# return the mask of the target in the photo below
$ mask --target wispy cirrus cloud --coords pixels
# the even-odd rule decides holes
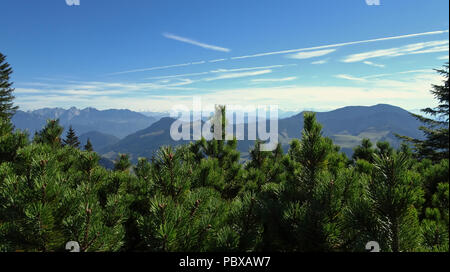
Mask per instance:
[[[204,79],[202,80],[206,81],[212,81],[226,79],[238,78],[245,77],[261,75],[265,74],[272,73],[272,71],[271,69],[267,69],[265,70],[251,71],[245,72],[229,73],[225,73],[218,76]]]
[[[183,37],[169,33],[163,33],[162,35],[166,38],[182,42],[194,45],[200,47],[210,50],[218,51],[223,52],[227,52],[227,53],[231,51],[229,48],[226,48],[214,45],[204,43],[188,38]]]
[[[384,68],[385,66],[384,64],[380,64],[374,63],[370,61],[364,61],[363,63],[367,65],[376,67],[380,68]]]
[[[292,81],[297,79],[297,77],[287,77],[283,78],[266,78],[256,79],[252,79],[251,82],[256,83],[264,83],[279,82],[283,82]]]
[[[272,69],[281,68],[285,67],[296,66],[296,64],[282,64],[278,65],[260,66],[252,67],[230,68],[225,69],[223,68],[212,70],[202,72],[192,73],[181,74],[169,75],[146,78],[149,79],[166,79],[183,77],[196,76],[207,75],[209,74],[226,73],[241,72],[246,71],[259,70]]]
[[[325,64],[329,61],[327,60],[320,60],[318,61],[314,61],[310,63],[314,65],[320,65]]]
[[[422,69],[420,70],[414,70],[404,71],[388,74],[382,74],[366,76],[356,76],[345,74],[334,75],[334,77],[351,81],[363,83],[370,88],[379,88],[395,90],[395,91],[410,92],[410,95],[414,94],[415,95],[421,94],[429,92],[430,84],[435,84],[442,81],[443,77],[432,70]],[[399,75],[409,75],[405,77]]]
[[[213,89],[209,92],[201,95],[203,104],[230,104],[241,105],[245,94],[245,103],[250,105],[267,104],[267,100],[272,104],[283,105],[282,110],[296,110],[314,105],[319,105],[323,108],[332,109],[350,105],[373,105],[379,103],[390,103],[407,109],[418,108],[423,108],[423,105],[434,105],[434,97],[429,91],[429,84],[439,84],[443,78],[435,74],[417,72],[411,77],[400,80],[396,79],[390,80],[367,80],[372,84],[364,84],[364,86],[340,86],[336,85],[322,86],[307,85],[274,87],[242,88],[234,88],[217,90]],[[175,104],[184,104],[188,106],[192,105],[192,94],[180,93],[155,94],[143,91],[142,95],[109,96],[105,95],[91,96],[70,95],[70,100],[66,97],[51,94],[39,93],[24,96],[18,95],[17,101],[24,110],[46,107],[64,107],[68,108],[72,106],[83,107],[88,107],[95,104],[97,109],[122,108],[125,103],[130,110],[168,111]],[[405,71],[405,73],[412,73],[412,71]]]
[[[314,51],[300,52],[295,54],[289,55],[286,57],[293,59],[307,59],[316,57],[320,57],[326,55],[327,55],[336,51],[336,49],[327,49],[325,50],[318,50]]]
[[[288,54],[298,52],[316,50],[331,48],[341,47],[345,46],[361,44],[377,42],[384,41],[401,39],[425,36],[435,35],[449,33],[449,30],[441,30],[437,31],[426,32],[411,34],[395,36],[380,38],[364,40],[349,42],[340,43],[325,45],[306,48],[291,49],[287,50],[268,52],[255,54],[236,57],[232,57],[231,59],[241,59],[259,57],[274,55],[283,54]]]
[[[417,74],[412,78],[417,78],[417,75],[432,75],[436,72],[432,69],[418,69],[416,70],[410,70],[397,72],[391,73],[378,74],[374,74],[366,76],[358,77],[347,75],[345,75],[346,77],[340,77],[344,79],[348,79],[347,77],[349,77],[353,79],[359,79],[366,80],[378,78],[389,77],[397,77],[398,75],[413,74]]]
[[[438,31],[434,31],[403,35],[371,39],[340,43],[331,44],[311,47],[303,48],[291,49],[279,51],[275,51],[253,54],[249,55],[237,56],[229,58],[216,59],[212,60],[205,61],[205,63],[212,63],[219,62],[242,59],[261,57],[275,55],[291,54],[306,51],[315,51],[325,49],[335,48],[353,45],[363,44],[370,43],[393,40],[412,38],[426,36],[438,35],[442,34],[449,33],[449,30],[440,30]],[[178,64],[162,66],[157,66],[146,68],[129,70],[125,71],[111,73],[107,75],[117,75],[158,70],[175,68],[185,66],[189,66],[195,63],[200,64],[198,61],[194,62]],[[327,63],[324,61],[318,61],[312,64],[322,64]],[[204,64],[202,61],[201,64]]]
[[[438,40],[440,41],[435,41],[416,43],[411,44],[403,46],[386,49],[375,50],[362,53],[354,54],[345,57],[342,61],[347,63],[360,62],[375,58],[386,57],[395,57],[414,54],[433,53],[440,52],[444,52],[449,50],[449,40]]]
[[[129,70],[118,72],[107,74],[108,75],[117,75],[133,73],[140,72],[144,72],[149,71],[166,69],[179,67],[188,66],[192,65],[192,63],[184,63],[182,64],[178,64],[162,66],[157,66],[146,68]]]
[[[363,78],[357,77],[351,75],[345,74],[337,74],[339,75],[335,75],[334,77],[342,79],[346,79],[346,80],[362,82],[363,81],[367,81]]]
[[[296,64],[281,64],[279,65],[262,66],[252,67],[235,68],[229,69],[220,69],[212,70],[211,73],[218,73],[231,72],[248,71],[253,70],[270,69],[286,67],[292,66],[296,66]]]
[[[146,79],[166,79],[175,78],[184,77],[195,76],[206,75],[210,73],[209,71],[207,72],[189,73],[184,74],[180,74],[170,75],[162,76],[150,77]]]
[[[207,61],[210,63],[220,62],[228,60],[229,59],[223,58],[221,59],[217,59]]]
[[[438,57],[438,60],[449,60],[449,55],[446,55]]]

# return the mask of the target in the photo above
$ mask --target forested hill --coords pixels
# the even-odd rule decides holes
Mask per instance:
[[[334,143],[340,146],[344,152],[348,155],[352,153],[352,149],[359,144],[363,138],[369,138],[372,142],[383,141],[389,141],[393,146],[398,147],[400,143],[394,134],[406,135],[415,138],[423,138],[422,132],[418,129],[422,124],[407,111],[399,107],[385,104],[379,104],[377,105],[368,107],[360,106],[351,106],[338,109],[328,112],[320,112],[316,113],[317,120],[323,125],[323,135],[332,138]],[[292,138],[298,137],[303,127],[303,113],[291,117],[280,121],[279,126],[280,138],[283,145],[288,144]]]
[[[323,126],[323,135],[332,138],[335,144],[340,146],[345,153],[350,156],[354,147],[360,144],[363,138],[370,138],[373,142],[382,141],[389,141],[393,146],[398,147],[400,142],[394,135],[396,133],[416,138],[421,138],[421,132],[417,129],[421,124],[407,111],[399,107],[383,104],[368,107],[362,106],[354,106],[342,108],[328,112],[317,112],[317,119]],[[186,143],[182,141],[178,142],[173,141],[170,136],[170,127],[174,119],[166,117],[146,128],[130,135],[118,142],[102,148],[98,151],[105,156],[111,159],[115,159],[118,153],[125,153],[130,154],[132,161],[136,162],[138,157],[151,157],[158,148],[163,145],[174,145]],[[303,112],[288,118],[279,120],[279,139],[286,151],[292,138],[300,138],[303,127]],[[253,147],[254,141],[238,141],[238,148],[244,158],[248,156],[249,149]]]

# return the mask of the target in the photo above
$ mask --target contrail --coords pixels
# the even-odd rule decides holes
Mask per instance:
[[[173,34],[167,33],[163,33],[163,36],[167,38],[186,43],[201,47],[206,49],[218,51],[223,52],[228,52],[232,51],[230,49],[204,43],[199,42],[191,39],[178,36]]]

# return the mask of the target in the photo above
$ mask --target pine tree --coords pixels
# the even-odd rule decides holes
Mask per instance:
[[[12,69],[9,64],[5,61],[7,57],[0,53],[0,119],[10,119],[14,114],[18,107],[13,105],[13,101],[14,97],[13,94],[14,88],[12,88],[12,82],[10,82],[10,76],[12,72]]]
[[[84,150],[91,152],[94,151],[93,146],[89,138],[88,137],[86,145],[84,146]]]
[[[296,251],[329,251],[338,243],[334,241],[339,233],[338,229],[339,211],[342,207],[344,200],[344,188],[350,179],[333,177],[332,173],[328,171],[328,159],[336,151],[330,139],[322,137],[321,125],[316,120],[314,113],[304,113],[304,127],[301,141],[296,139],[292,141],[285,165],[287,174],[286,179],[279,188],[274,187],[273,195],[279,197],[279,201],[269,201],[267,207],[272,206],[270,214],[280,217],[276,220],[270,219],[264,223],[270,231],[264,234],[276,238],[271,240],[277,240],[281,250]],[[265,242],[270,239],[264,238]]]
[[[418,237],[419,237],[417,208],[420,208],[423,202],[423,192],[420,188],[420,184],[418,180],[417,174],[410,172],[408,169],[410,163],[408,158],[403,152],[390,155],[386,154],[376,155],[374,163],[376,171],[374,171],[368,188],[369,192],[369,196],[373,204],[373,208],[379,219],[380,224],[384,224],[384,243],[387,247],[385,251],[393,250],[394,252],[414,250],[418,245]]]
[[[226,126],[227,122],[226,117],[226,106],[216,106],[216,112],[212,119],[213,120],[220,120],[221,128],[217,128],[216,126],[219,122],[213,122],[212,132],[220,133],[221,138],[207,141],[204,138],[195,144],[191,146],[191,152],[194,152],[195,156],[200,161],[200,167],[199,171],[201,172],[200,179],[195,183],[205,185],[207,184],[219,190],[225,198],[230,199],[234,198],[242,188],[242,174],[243,176],[242,166],[240,163],[240,153],[237,149],[237,141],[235,137],[233,140],[226,140]]]
[[[117,171],[127,171],[130,169],[131,165],[131,163],[129,159],[129,155],[127,154],[119,154],[117,159],[114,165],[114,170]]]
[[[363,159],[369,162],[372,162],[373,160],[373,155],[375,151],[372,147],[373,145],[369,138],[364,138],[362,141],[361,145],[354,148],[354,152],[352,156],[353,161],[355,162],[359,159]]]
[[[426,108],[422,110],[422,112],[438,119],[433,119],[415,114],[412,115],[425,124],[419,128],[425,134],[425,139],[415,139],[405,136],[396,135],[400,138],[413,145],[417,154],[418,158],[422,159],[424,158],[428,158],[436,162],[442,159],[445,159],[449,157],[449,103],[450,99],[449,86],[449,65],[448,63],[441,69],[435,70],[444,77],[443,85],[432,85],[432,90],[430,91],[438,102],[438,106],[434,108]]]
[[[225,224],[229,207],[226,206],[226,202],[221,199],[220,191],[208,186],[195,187],[194,181],[201,172],[193,169],[190,150],[186,148],[179,148],[175,150],[170,147],[162,147],[153,158],[151,166],[141,159],[135,170],[141,182],[151,194],[139,209],[144,208],[144,212],[138,217],[137,227],[145,249],[152,251],[206,251],[223,247],[223,243],[218,232]],[[134,206],[134,211],[139,206]]]
[[[96,251],[117,251],[123,246],[124,232],[123,222],[126,218],[126,207],[123,194],[106,190],[111,182],[118,178],[118,184],[125,184],[123,177],[116,177],[114,172],[108,171],[98,166],[99,157],[94,153],[83,152],[69,147],[56,149],[48,144],[33,144],[19,150],[16,162],[0,165],[0,249],[8,251],[38,251],[42,252],[59,251],[64,251],[66,243],[70,241],[79,242],[81,252]]]
[[[46,144],[51,146],[55,148],[58,148],[62,146],[61,135],[62,134],[64,129],[59,124],[59,120],[48,120],[46,126],[40,131],[35,133],[35,135],[33,141],[36,143]]]
[[[386,156],[392,156],[394,152],[394,149],[391,147],[389,142],[385,141],[380,141],[376,143],[377,149],[375,150],[375,154],[377,154],[379,156],[383,155]],[[406,155],[405,153],[404,155]]]
[[[11,162],[15,160],[17,153],[18,149],[27,145],[28,143],[28,135],[20,131],[13,131],[13,127],[9,119],[0,119],[0,164],[3,162]]]
[[[425,159],[414,165],[414,169],[422,178],[423,188],[425,195],[425,199],[424,208],[422,209],[421,218],[423,218],[422,225],[423,244],[422,245],[421,250],[426,251],[448,251],[449,247],[449,238],[448,240],[449,229],[449,160],[443,160],[436,164],[433,164],[429,159]]]
[[[66,135],[66,139],[64,140],[63,141],[64,144],[72,147],[77,148],[79,147],[80,143],[77,136],[76,135],[75,131],[73,130],[72,126],[70,126],[68,131]]]

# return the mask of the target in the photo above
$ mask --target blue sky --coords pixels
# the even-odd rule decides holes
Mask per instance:
[[[316,109],[327,110],[350,105],[372,105],[380,103],[389,103],[411,110],[430,106],[435,103],[429,91],[431,83],[439,83],[441,79],[433,70],[448,61],[449,35],[449,0],[380,0],[380,5],[367,5],[365,0],[276,0],[85,0],[81,0],[79,6],[68,6],[65,0],[30,1],[26,0],[1,0],[0,7],[2,14],[2,26],[0,30],[0,49],[14,69],[16,103],[24,110],[46,107],[67,107],[126,108],[139,111],[168,111],[175,104],[191,104],[193,96],[200,96],[204,103],[223,104],[275,104],[286,110]]]

